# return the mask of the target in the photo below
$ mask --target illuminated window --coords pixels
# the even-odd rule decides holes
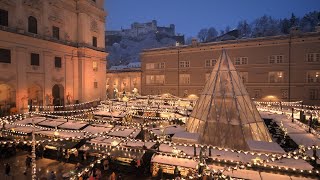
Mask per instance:
[[[206,59],[205,66],[206,67],[210,67],[215,66],[215,65],[217,61],[216,59],[208,59],[207,61]]]
[[[0,25],[3,26],[8,26],[8,11],[0,9]]]
[[[181,68],[185,68],[190,67],[190,61],[180,61],[179,64],[180,69]]]
[[[31,53],[31,65],[34,66],[40,66],[40,61],[39,58],[40,60],[39,54]]]
[[[0,47],[0,63],[11,63],[11,51],[8,49],[1,49]]]
[[[31,16],[29,16],[28,21],[28,32],[32,33],[37,34],[37,19],[35,17]]]
[[[237,57],[235,60],[235,65],[241,65],[248,64],[248,57]]]
[[[62,57],[55,57],[55,68],[61,68],[62,67],[61,58]]]
[[[269,56],[269,63],[272,64],[279,63],[283,63],[284,56],[282,55],[271,55],[273,56]]]
[[[165,67],[165,62],[161,62],[160,64],[159,62],[159,69],[164,69]]]
[[[280,83],[284,82],[284,72],[280,71],[278,72],[269,72],[269,82],[272,83]]]
[[[307,56],[307,62],[320,62],[320,53],[308,53]]]
[[[239,75],[242,80],[243,83],[247,83],[248,81],[248,72],[239,72]]]
[[[154,69],[155,66],[154,63],[146,63],[146,69]]]
[[[98,71],[98,63],[95,61],[93,61],[93,71]]]
[[[146,78],[146,84],[164,84],[165,82],[165,75],[147,75]]]
[[[182,84],[186,84],[184,85],[190,84],[190,74],[180,74],[179,77],[179,83]]]
[[[308,71],[307,74],[307,82],[310,83],[319,83],[320,81],[320,70],[316,71]]]

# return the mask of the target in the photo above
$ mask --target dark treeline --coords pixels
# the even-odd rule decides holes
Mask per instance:
[[[303,32],[311,32],[315,31],[315,27],[320,23],[320,11],[314,11],[306,14],[302,17],[297,17],[292,12],[291,17],[280,19],[276,19],[272,17],[267,15],[263,15],[262,17],[257,18],[251,22],[245,20],[239,21],[237,27],[231,28],[228,26],[223,30],[218,31],[213,27],[208,28],[204,28],[199,31],[197,35],[199,41],[204,42],[211,40],[218,36],[228,32],[233,29],[237,29],[239,34],[239,38],[250,38],[272,36],[289,34],[292,27],[297,27]],[[188,44],[188,39],[186,41]]]

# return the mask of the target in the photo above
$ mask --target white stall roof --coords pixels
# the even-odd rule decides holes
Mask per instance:
[[[36,134],[40,134],[53,137],[55,136],[61,138],[70,138],[74,137],[83,136],[84,134],[85,133],[71,132],[58,132],[58,136],[56,133],[55,135],[55,131],[40,131],[36,132]]]
[[[93,114],[99,116],[108,116],[119,117],[123,117],[127,114],[121,111],[115,111],[111,112],[105,111],[97,111]]]
[[[15,123],[22,124],[32,124],[32,119],[33,119],[34,123],[36,124],[45,120],[47,119],[44,117],[34,117],[34,118],[26,118],[20,121],[18,121]]]
[[[151,161],[153,163],[158,163],[165,164],[169,165],[176,166],[184,167],[193,168],[195,169],[198,164],[198,162],[190,159],[178,158],[168,156],[158,155],[154,155]]]
[[[102,127],[96,126],[95,126],[91,126],[91,125],[87,127],[82,130],[93,134],[99,133],[108,132],[113,128]]]
[[[284,154],[285,152],[280,146],[279,144],[272,142],[259,141],[247,140],[247,144],[248,144],[250,150],[254,151],[263,152],[270,152],[275,153]]]
[[[164,134],[168,135],[169,134],[174,134],[179,132],[183,132],[186,130],[180,126],[172,125],[174,126],[168,126],[164,127]],[[161,135],[162,133],[160,129],[161,128],[154,128],[150,131],[152,131],[157,135]]]
[[[121,144],[128,147],[143,147],[144,144],[147,148],[148,149],[149,149],[156,144],[153,142],[144,142],[146,143],[139,141],[135,142],[129,141],[128,142]]]
[[[60,127],[58,128],[68,129],[77,130],[82,128],[88,124],[84,122],[74,121],[69,120],[69,121],[57,127]]]
[[[45,126],[54,127],[58,127],[58,126],[63,124],[67,121],[61,121],[57,119],[49,119],[44,121],[43,121],[39,123],[38,124],[38,125]]]
[[[140,132],[141,131],[137,129],[136,132],[133,133],[133,131],[136,129],[127,129],[123,127],[119,126],[115,127],[112,129],[116,131],[114,131],[107,134],[111,136],[124,137],[128,137],[131,133],[132,135],[132,137],[135,138]],[[117,129],[118,129],[120,130],[117,131]]]

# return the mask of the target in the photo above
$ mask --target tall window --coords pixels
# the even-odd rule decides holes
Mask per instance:
[[[8,11],[0,9],[0,25],[3,26],[8,26]]]
[[[307,56],[307,62],[320,62],[320,53],[308,53]]]
[[[98,63],[95,61],[93,61],[93,71],[98,71]]]
[[[40,64],[40,60],[39,62],[40,57],[39,59],[39,54],[31,53],[31,65],[34,66],[39,66]]]
[[[281,92],[281,98],[284,99],[288,99],[288,90],[286,89],[282,89]]]
[[[31,16],[29,16],[28,21],[28,32],[32,33],[37,34],[37,19],[35,17]]]
[[[59,27],[53,26],[52,28],[53,38],[58,39],[60,38],[59,33]]]
[[[154,65],[155,67],[154,63],[146,63],[146,69],[154,69]]]
[[[165,75],[146,75],[146,84],[164,84],[165,82]]]
[[[165,67],[165,62],[160,62],[159,65],[159,69],[164,69]]]
[[[237,57],[235,60],[235,65],[239,65],[248,64],[248,57]]]
[[[55,57],[55,68],[61,68],[62,66],[62,62],[61,64],[62,60],[61,62],[61,57]]]
[[[190,84],[190,74],[180,74],[179,76],[179,80],[180,84],[186,84],[184,85]]]
[[[95,47],[97,47],[97,37],[93,36],[92,39],[92,45]]]
[[[248,81],[248,72],[239,72],[239,75],[242,80],[243,83],[247,83]]]
[[[210,67],[215,66],[215,65],[217,61],[216,59],[209,59],[205,61],[205,67]]]
[[[309,92],[309,99],[312,100],[316,100],[320,99],[319,94],[319,90],[317,89],[310,89]]]
[[[320,70],[316,71],[311,71],[307,72],[307,82],[310,83],[319,83],[320,81]]]
[[[284,57],[283,55],[271,55],[273,56],[269,56],[269,63],[272,64],[279,63],[283,63]]]
[[[1,49],[0,47],[0,63],[11,63],[11,51],[8,49]]]
[[[284,72],[280,71],[278,72],[269,72],[269,82],[272,83],[280,83],[284,82]]]
[[[190,67],[190,61],[180,61],[179,63],[179,67],[182,68],[186,68]]]
[[[95,81],[94,84],[94,88],[98,88],[98,82]]]

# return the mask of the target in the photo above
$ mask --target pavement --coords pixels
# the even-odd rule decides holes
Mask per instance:
[[[0,159],[0,179],[3,180],[31,180],[31,168],[29,168],[25,176],[24,173],[26,168],[25,163],[25,161],[27,156],[27,152],[25,152],[21,151],[16,154],[18,155],[8,158],[4,159]],[[48,176],[51,171],[54,171],[58,180],[63,180],[62,175],[71,171],[75,169],[75,165],[73,164],[61,162],[55,160],[44,158],[40,159],[36,159],[37,166],[37,176],[38,178],[47,177],[48,179]],[[10,163],[11,169],[10,176],[5,176],[4,167],[5,163]]]

